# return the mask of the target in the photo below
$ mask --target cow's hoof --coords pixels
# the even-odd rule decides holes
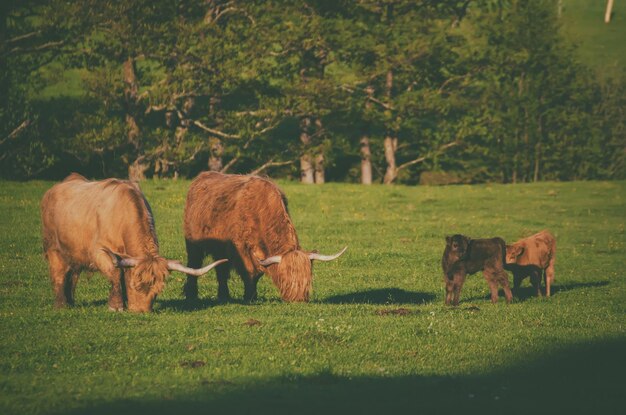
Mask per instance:
[[[108,309],[109,311],[114,312],[120,312],[124,311],[123,306],[109,306]]]

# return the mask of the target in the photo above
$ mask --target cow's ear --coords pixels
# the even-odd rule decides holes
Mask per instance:
[[[525,249],[525,247],[523,246],[517,246],[515,252],[515,256],[518,257],[524,253]]]
[[[445,239],[446,239],[446,243],[449,245],[450,245],[452,241],[452,237],[450,236],[446,236]]]

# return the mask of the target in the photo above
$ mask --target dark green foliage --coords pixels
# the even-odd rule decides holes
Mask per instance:
[[[260,167],[271,168],[274,176],[298,177],[297,160],[303,154],[324,154],[327,177],[334,181],[359,181],[359,141],[363,135],[370,139],[375,180],[381,180],[386,167],[382,138],[397,137],[398,181],[416,184],[421,172],[445,171],[466,182],[626,178],[625,153],[624,78],[614,69],[600,78],[579,61],[575,47],[563,37],[554,0],[466,1],[224,1],[116,1],[82,0],[72,2],[34,1],[3,3],[0,44],[2,58],[0,124],[0,176],[13,178],[60,177],[75,169],[93,177],[126,176],[134,165],[151,177],[191,176],[208,168],[247,173]],[[304,146],[299,137],[307,119],[310,142]]]

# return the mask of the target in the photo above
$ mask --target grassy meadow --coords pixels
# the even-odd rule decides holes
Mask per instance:
[[[626,242],[626,182],[587,182],[429,187],[337,185],[311,186],[280,182],[289,199],[291,213],[303,247],[331,254],[348,244],[348,252],[335,262],[315,264],[312,303],[284,304],[267,276],[259,282],[259,301],[251,306],[240,303],[244,288],[235,274],[230,280],[233,303],[218,304],[215,273],[201,278],[199,303],[190,308],[182,299],[183,275],[172,274],[152,314],[111,313],[107,310],[108,284],[102,276],[83,274],[76,290],[77,306],[56,311],[40,241],[39,200],[52,182],[0,183],[0,414],[266,413],[442,413],[454,412],[479,413],[620,413],[626,403],[626,286],[624,265]],[[489,288],[480,273],[467,278],[458,308],[445,307],[440,261],[446,234],[463,233],[475,237],[501,236],[509,242],[545,228],[550,229],[558,239],[556,278],[551,299],[533,297],[528,279],[512,305],[489,303]],[[154,211],[163,256],[186,261],[182,232],[182,212],[189,181],[149,181],[141,185]]]

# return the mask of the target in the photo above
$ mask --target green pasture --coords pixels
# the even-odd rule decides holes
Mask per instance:
[[[289,199],[291,214],[304,247],[331,254],[348,244],[348,252],[335,262],[316,264],[312,302],[307,304],[283,304],[269,278],[261,278],[258,303],[246,306],[240,300],[244,289],[235,275],[230,282],[233,303],[217,303],[217,283],[213,272],[201,280],[201,301],[190,308],[182,298],[183,275],[172,275],[152,314],[111,313],[107,309],[108,284],[99,274],[82,276],[77,289],[77,306],[56,311],[40,241],[39,200],[52,182],[0,182],[0,414],[282,413],[622,413],[626,400],[626,285],[624,267],[626,243],[626,182],[585,182],[434,187],[372,186],[329,184],[320,187],[280,182]],[[558,240],[556,278],[551,299],[532,297],[528,279],[512,305],[490,303],[488,286],[480,274],[468,277],[458,308],[444,307],[440,262],[446,234],[463,233],[475,237],[500,236],[510,242],[547,227]],[[141,185],[154,211],[162,255],[185,261],[181,222],[188,181],[149,181]]]
[[[578,54],[582,62],[596,70],[600,79],[611,77],[618,77],[624,74],[624,67],[626,63],[626,2],[618,0],[614,2],[612,17],[610,24],[604,23],[607,0],[562,0],[563,7],[562,18],[563,32],[567,39],[576,45]]]

